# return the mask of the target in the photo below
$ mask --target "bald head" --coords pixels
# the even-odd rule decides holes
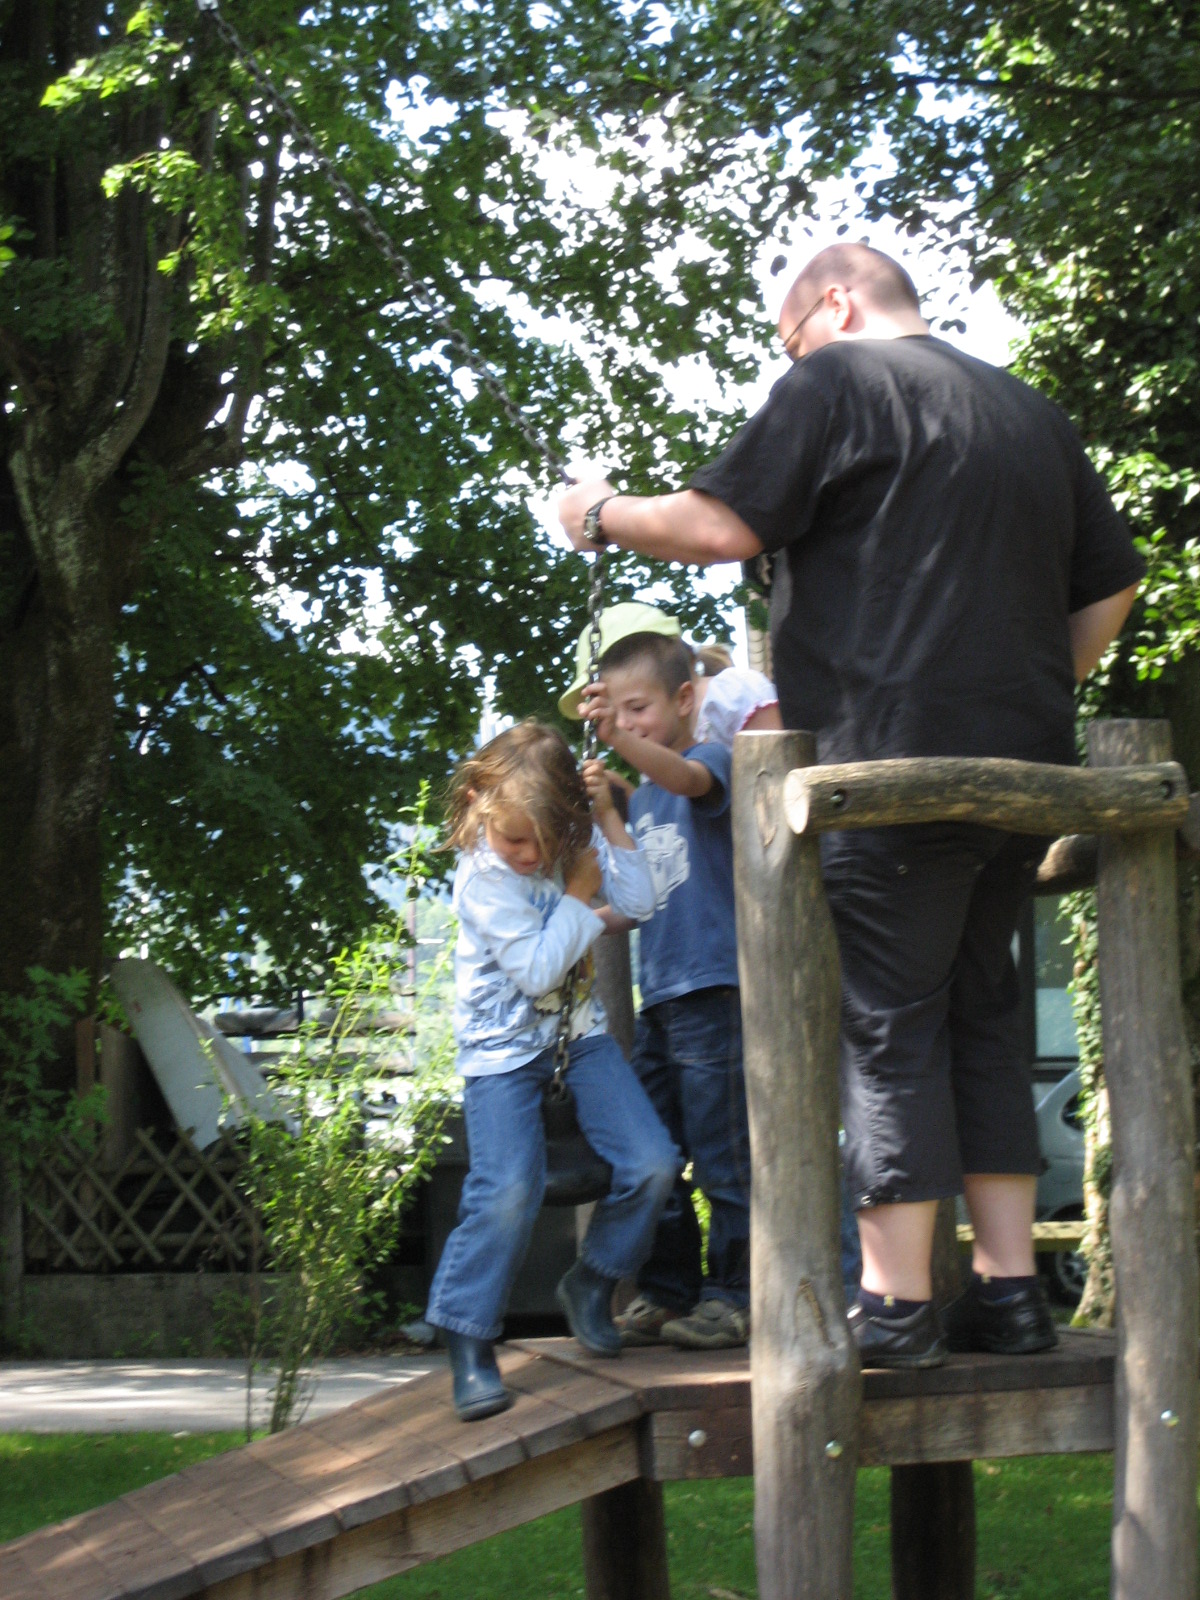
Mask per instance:
[[[792,285],[783,308],[797,315],[828,287],[835,284],[858,290],[878,309],[884,311],[919,311],[919,298],[911,277],[900,264],[882,252],[863,244],[836,244],[821,251],[806,265]]]
[[[796,330],[822,307],[822,298],[827,296],[834,321],[813,329],[806,337],[810,347],[830,337],[882,337],[928,331],[920,313],[919,297],[910,275],[896,260],[865,244],[837,244],[821,251],[809,261],[791,286],[779,316],[780,333],[792,355],[804,352],[794,348],[789,330]]]

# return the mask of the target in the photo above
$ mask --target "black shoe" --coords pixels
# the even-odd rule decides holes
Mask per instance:
[[[953,1351],[977,1351],[1004,1354],[1029,1354],[1053,1348],[1058,1341],[1043,1282],[1038,1280],[1001,1301],[991,1301],[979,1296],[977,1284],[973,1284],[944,1311],[943,1315],[948,1347]]]
[[[941,1365],[946,1360],[946,1350],[937,1316],[930,1301],[907,1317],[894,1319],[869,1315],[858,1302],[850,1309],[848,1317],[851,1332],[858,1349],[862,1366],[908,1369],[924,1369]]]
[[[512,1405],[515,1396],[503,1386],[496,1361],[492,1342],[444,1330],[443,1335],[448,1353],[453,1380],[453,1401],[459,1417],[464,1422],[478,1420],[500,1412]]]
[[[556,1297],[565,1315],[571,1332],[578,1342],[591,1354],[604,1357],[615,1357],[621,1354],[621,1337],[610,1312],[615,1280],[602,1276],[579,1258],[558,1283]]]

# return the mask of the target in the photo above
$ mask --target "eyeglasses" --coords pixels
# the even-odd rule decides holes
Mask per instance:
[[[786,338],[782,341],[784,350],[793,362],[799,358],[792,352],[791,345],[796,336],[808,321],[821,307],[825,302],[826,289],[821,295],[794,326]]]

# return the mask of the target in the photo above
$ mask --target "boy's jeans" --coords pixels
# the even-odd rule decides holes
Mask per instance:
[[[691,1198],[691,1186],[679,1180],[663,1213],[651,1255],[638,1275],[638,1287],[664,1306],[689,1311],[699,1299],[717,1297],[743,1307],[749,1304],[749,1146],[742,1053],[740,990],[732,988],[710,988],[648,1008],[639,1018],[632,1058],[634,1067],[664,1122],[693,1164],[693,1181],[711,1203],[707,1280],[701,1270],[702,1241]],[[841,1269],[848,1304],[855,1300],[861,1269],[861,1251],[856,1220],[842,1176],[840,1234]]]
[[[691,1185],[677,1180],[662,1216],[651,1255],[637,1276],[638,1287],[664,1306],[688,1311],[702,1298],[719,1298],[745,1308],[749,1303],[750,1156],[742,1056],[740,992],[735,986],[703,989],[647,1008],[639,1016],[632,1057],[633,1066],[661,1119],[692,1164],[692,1180],[711,1204],[707,1278],[702,1273],[700,1231],[691,1199]]]
[[[465,1078],[464,1113],[470,1161],[460,1203],[458,1224],[447,1240],[432,1286],[425,1318],[436,1327],[481,1339],[497,1339],[514,1279],[524,1258],[545,1187],[545,1151],[540,1094],[554,1067],[553,1050],[549,1049],[511,1072]],[[681,1168],[680,1155],[612,1036],[600,1034],[573,1041],[567,1078],[575,1097],[580,1125],[591,1146],[614,1168],[611,1192],[596,1206],[579,1254],[594,1270],[614,1280],[634,1273],[648,1253],[658,1218]]]

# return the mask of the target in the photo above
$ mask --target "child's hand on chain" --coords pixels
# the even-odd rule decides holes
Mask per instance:
[[[599,739],[610,745],[616,729],[616,712],[609,698],[607,686],[602,679],[583,687],[580,700],[580,711],[583,719],[594,723]]]
[[[594,817],[601,825],[608,814],[614,810],[612,787],[613,778],[600,758],[593,758],[584,762],[582,768],[582,775],[592,807]]]
[[[581,901],[587,906],[599,892],[602,884],[602,872],[595,848],[589,847],[575,858],[564,872],[564,893]]]

